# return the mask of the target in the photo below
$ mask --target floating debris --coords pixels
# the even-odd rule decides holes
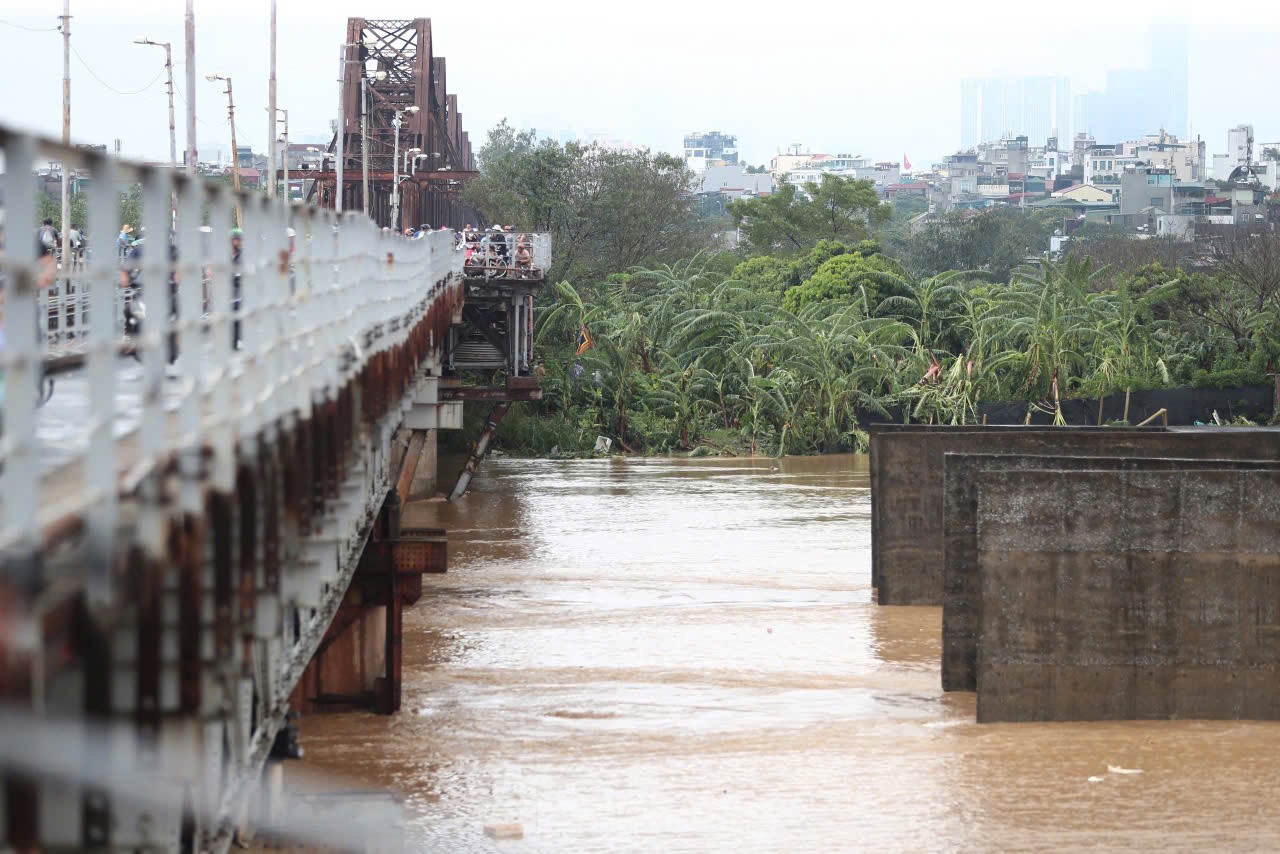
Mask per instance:
[[[487,837],[497,840],[518,839],[522,839],[524,835],[522,825],[518,823],[499,823],[484,826],[484,832]]]

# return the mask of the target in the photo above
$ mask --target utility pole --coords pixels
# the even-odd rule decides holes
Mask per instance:
[[[167,74],[170,153],[171,167],[176,171],[176,128],[175,121],[173,69],[171,55],[171,42],[160,43],[145,38],[134,41],[137,44],[158,46],[163,47],[165,54],[165,66]]]
[[[270,34],[268,100],[267,109],[270,117],[269,126],[268,169],[268,198],[274,198],[276,190],[276,158],[277,148],[276,144],[277,90],[276,64],[277,54],[277,0],[270,0]]]
[[[71,109],[70,104],[70,45],[71,25],[70,0],[64,0],[64,10],[61,18],[64,43],[62,126],[62,142],[64,146],[70,146]],[[66,236],[71,226],[70,219],[70,160],[64,153],[62,167],[61,196],[61,232],[63,236],[64,256],[69,243]]]
[[[281,162],[281,166],[283,174],[283,197],[287,205],[291,201],[291,196],[289,186],[289,171],[288,167],[289,145],[289,136],[288,109],[277,109],[278,113],[283,114],[284,120],[284,130],[280,140],[283,144]]]
[[[336,135],[337,139],[336,150],[337,156],[335,162],[336,179],[334,205],[335,213],[340,214],[343,209],[344,188],[343,183],[343,163],[345,156],[345,113],[344,109],[346,68],[348,63],[347,56],[351,44],[344,44],[341,50],[340,61],[339,92],[339,98]]]
[[[194,0],[186,0],[185,30],[187,133],[187,147],[186,154],[188,174],[193,178],[197,175],[196,110],[195,31]]]
[[[232,155],[232,167],[233,189],[236,195],[235,213],[237,228],[242,226],[241,206],[239,196],[240,189],[239,164],[234,115],[234,104],[231,77],[215,74],[207,74],[206,79],[212,82],[221,80],[226,82],[227,86],[225,92],[228,98],[228,111],[231,135]]]
[[[362,202],[364,215],[369,216],[370,211],[369,188],[368,137],[368,107],[367,76],[366,69],[361,68],[361,88],[362,98],[361,123],[362,188]]]

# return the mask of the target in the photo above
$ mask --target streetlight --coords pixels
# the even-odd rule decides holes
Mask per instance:
[[[399,192],[400,176],[395,173],[400,160],[399,155],[399,131],[402,125],[401,116],[406,113],[415,114],[421,109],[416,105],[412,105],[402,110],[396,110],[393,117],[394,136],[392,170],[393,174],[391,210],[391,224],[398,232],[401,227],[399,216]]]
[[[412,161],[412,165],[411,174],[416,174],[417,162],[424,160],[430,160],[431,158],[440,157],[440,153],[431,152],[433,153],[422,153],[415,155]]]
[[[165,67],[167,75],[168,99],[168,109],[170,144],[171,168],[176,169],[176,134],[174,104],[174,90],[173,69],[171,55],[171,42],[158,42],[144,38],[135,40],[135,44],[143,45],[158,46],[163,48],[165,53]]]
[[[334,206],[336,213],[341,213],[343,206],[344,187],[343,182],[343,165],[345,158],[345,90],[346,66],[360,61],[347,58],[349,48],[363,46],[370,51],[377,48],[377,39],[371,36],[360,42],[345,43],[341,47],[340,62],[338,118],[337,125],[337,156],[335,166],[336,176],[336,190]]]
[[[422,149],[417,147],[406,149],[402,164],[402,170],[408,172],[411,158],[421,153]]]
[[[234,115],[234,106],[231,77],[212,73],[206,75],[206,79],[211,82],[226,81],[225,93],[228,98],[228,110],[231,133],[232,155],[232,167],[233,189],[236,194],[236,205],[235,210],[237,227],[242,227],[241,209],[239,199],[240,184],[239,175],[239,164]]]
[[[368,141],[368,83],[370,79],[380,82],[385,81],[388,75],[386,71],[377,70],[370,73],[366,67],[361,79],[362,103],[361,117],[362,169],[363,173],[362,196],[364,213],[368,216],[370,212],[369,184]]]

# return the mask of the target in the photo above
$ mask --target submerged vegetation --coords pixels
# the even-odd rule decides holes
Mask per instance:
[[[556,283],[540,299],[537,335],[544,400],[512,410],[498,436],[508,450],[538,454],[588,452],[599,434],[611,437],[623,451],[796,454],[861,449],[872,417],[935,423],[973,423],[982,402],[1020,400],[1062,417],[1060,402],[1067,397],[1101,397],[1157,387],[1264,384],[1280,362],[1280,235],[1243,236],[1218,248],[1219,258],[1208,272],[1194,272],[1133,251],[1123,263],[1102,264],[1106,243],[1085,244],[1058,261],[1040,256],[1054,221],[1015,210],[941,218],[919,227],[903,211],[878,201],[868,183],[828,177],[822,184],[729,204],[745,244],[734,252],[706,248],[735,223],[707,222],[697,216],[683,164],[643,155],[623,165],[591,165],[603,152],[523,138],[502,130],[481,155],[484,166],[522,177],[502,199],[488,199],[480,182],[471,201],[482,211],[499,204],[504,218],[551,230],[562,253]],[[612,230],[585,228],[572,210],[578,198],[588,199]],[[653,229],[663,241],[643,241],[634,233]]]

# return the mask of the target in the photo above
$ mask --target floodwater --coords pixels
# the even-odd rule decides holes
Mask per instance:
[[[362,714],[309,717],[301,723],[307,764],[364,786],[392,788],[404,796],[412,846],[427,851],[900,851],[1125,849],[1276,850],[1280,844],[1280,724],[1185,722],[976,725],[972,694],[944,695],[939,685],[940,609],[873,606],[870,587],[869,484],[865,457],[770,460],[487,461],[470,495],[456,505],[432,505],[438,524],[450,529],[450,573],[425,579],[426,593],[405,619],[404,711],[391,719]],[[523,840],[487,839],[484,826],[519,822]]]

